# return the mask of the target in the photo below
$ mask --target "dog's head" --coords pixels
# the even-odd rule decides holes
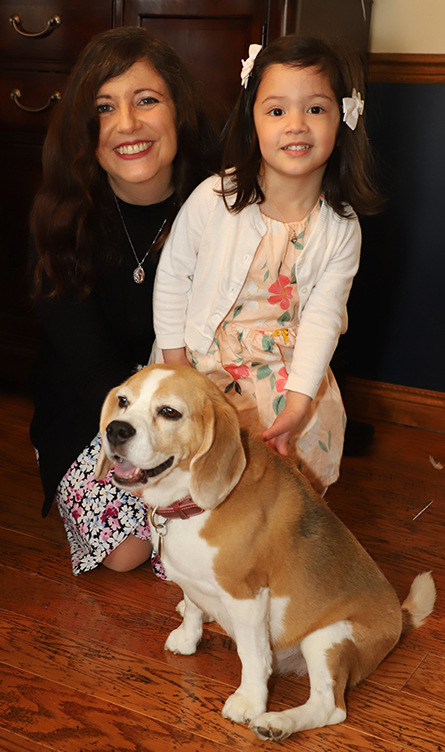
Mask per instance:
[[[152,490],[160,491],[160,499],[171,489],[179,488],[183,492],[190,493],[195,503],[203,509],[212,509],[224,500],[238,482],[245,467],[246,460],[240,437],[240,428],[236,412],[209,378],[186,366],[153,365],[143,369],[108,394],[102,409],[100,424],[102,447],[96,467],[96,479],[103,479],[114,464],[113,483],[139,495],[150,504],[154,497]]]

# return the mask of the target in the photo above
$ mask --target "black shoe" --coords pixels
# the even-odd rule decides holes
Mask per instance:
[[[343,452],[343,456],[359,456],[365,453],[365,450],[372,444],[374,439],[375,429],[371,424],[359,422],[353,419],[348,419],[346,427]]]

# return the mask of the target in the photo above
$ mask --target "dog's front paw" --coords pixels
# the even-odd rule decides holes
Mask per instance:
[[[228,698],[222,710],[222,716],[238,723],[246,723],[265,711],[265,704],[262,702],[256,702],[250,697],[249,697],[238,690]]]
[[[200,634],[197,638],[196,636],[186,632],[182,623],[181,625],[170,633],[164,645],[164,649],[176,654],[190,655],[195,653],[200,640]]]

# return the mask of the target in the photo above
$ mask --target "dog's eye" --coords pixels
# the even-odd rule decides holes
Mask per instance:
[[[158,409],[158,415],[159,415],[170,420],[179,420],[182,416],[182,414],[174,408],[168,406],[164,406]]]
[[[127,407],[129,403],[127,398],[123,396],[118,396],[118,404],[119,408],[123,408]]]

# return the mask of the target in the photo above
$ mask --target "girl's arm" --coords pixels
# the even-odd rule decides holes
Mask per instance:
[[[163,358],[165,364],[172,365],[183,365],[192,366],[187,359],[185,347],[180,347],[182,348],[166,349],[162,350]]]
[[[292,438],[307,415],[312,399],[310,396],[298,392],[288,391],[287,394],[285,407],[275,420],[271,427],[262,432],[260,438],[267,443],[279,453],[286,456],[287,454],[287,446]]]
[[[173,224],[170,234],[162,251],[156,275],[153,297],[153,308],[154,326],[157,345],[164,351],[179,351],[185,346],[185,332],[186,318],[201,239],[215,197],[212,180],[208,179],[198,186],[181,208]]]
[[[338,219],[330,220],[331,224],[327,249],[330,257],[321,276],[310,292],[307,300],[300,314],[300,321],[289,375],[286,388],[290,390],[315,397],[326,372],[340,336],[346,329],[347,319],[346,306],[353,279],[358,269],[360,252],[361,238],[360,227],[357,220],[346,221]],[[300,281],[303,293],[305,282]]]

